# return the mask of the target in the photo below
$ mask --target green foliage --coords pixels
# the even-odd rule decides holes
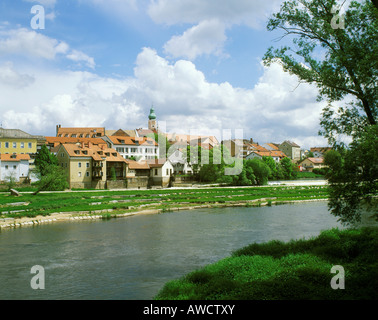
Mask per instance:
[[[40,176],[44,176],[48,174],[50,166],[53,165],[57,166],[58,164],[58,160],[56,156],[49,151],[46,145],[42,145],[41,149],[39,150],[37,154],[34,162]]]
[[[330,167],[327,176],[330,186],[330,195],[329,208],[334,215],[339,217],[342,223],[347,224],[361,221],[361,210],[376,210],[377,202],[375,198],[378,192],[378,125],[374,125],[364,130],[360,137],[352,142],[350,149],[342,149],[338,151],[330,151],[325,154],[325,163]]]
[[[265,185],[268,183],[268,179],[271,174],[271,171],[268,165],[262,160],[255,158],[254,159],[245,161],[245,165],[246,167],[250,167],[253,171],[253,173],[256,179],[256,183],[259,185]]]
[[[280,161],[281,169],[282,167],[282,172],[284,179],[289,180],[295,179],[297,176],[295,169],[295,166],[290,159],[291,158],[285,157]]]
[[[165,285],[155,298],[162,300],[172,299],[193,300],[197,299],[204,300],[292,300],[332,300],[377,299],[378,271],[377,267],[378,253],[378,229],[372,229],[344,230],[335,229],[323,231],[318,237],[307,240],[293,240],[286,243],[276,240],[260,244],[256,243],[236,251],[231,256],[192,272],[180,279],[169,282]],[[334,265],[342,265],[346,272],[346,290],[333,290],[330,285],[331,278],[335,276],[329,272]]]
[[[267,164],[270,169],[270,172],[269,179],[277,179],[277,165],[275,160],[270,156],[268,157],[264,156],[262,160]]]
[[[111,173],[110,171],[111,176],[111,180],[114,181],[116,181],[117,180],[116,175],[116,171],[114,167],[111,167]]]
[[[5,183],[8,188],[8,192],[9,191],[14,188],[14,187],[16,184],[16,173],[13,171],[12,171],[4,177]]]
[[[297,76],[303,82],[315,84],[319,90],[319,99],[325,98],[330,102],[339,101],[349,95],[355,98],[352,103],[335,111],[330,104],[324,111],[322,122],[323,131],[321,133],[333,142],[336,142],[336,135],[356,132],[367,124],[377,124],[377,108],[378,94],[376,89],[378,65],[377,52],[377,40],[378,12],[371,1],[366,0],[361,3],[353,0],[345,14],[344,27],[338,28],[331,25],[335,15],[333,9],[342,3],[335,0],[303,0],[299,1],[291,0],[283,3],[279,12],[273,15],[267,26],[269,31],[278,30],[284,31],[283,37],[291,37],[294,47],[286,46],[279,49],[270,48],[265,55],[264,60],[266,65],[279,61],[285,70]]]
[[[60,167],[56,165],[50,164],[52,165],[46,166],[44,168],[44,175],[41,176],[41,178],[38,183],[38,190],[33,194],[37,194],[41,191],[62,191],[69,187],[65,171]]]

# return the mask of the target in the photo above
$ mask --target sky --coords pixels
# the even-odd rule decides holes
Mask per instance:
[[[171,133],[193,133],[216,136],[220,140],[226,139],[238,132],[243,132],[243,138],[263,144],[269,142],[280,143],[289,139],[304,148],[327,145],[326,140],[318,135],[320,115],[325,103],[316,101],[318,91],[313,85],[299,84],[297,77],[284,72],[279,64],[263,66],[262,59],[269,46],[280,47],[283,43],[275,41],[280,34],[267,31],[266,26],[269,17],[280,9],[281,0],[33,0],[0,0],[0,122],[3,128],[17,128],[32,134],[55,136],[58,123],[64,127],[104,127],[109,130],[147,128],[149,110],[153,105],[160,127]]]

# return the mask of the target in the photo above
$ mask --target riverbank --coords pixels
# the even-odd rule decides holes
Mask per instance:
[[[272,199],[267,199],[263,198],[244,202],[228,203],[216,203],[200,205],[174,207],[155,209],[139,210],[134,212],[120,213],[112,213],[113,210],[101,210],[94,215],[91,211],[83,212],[84,211],[68,213],[52,213],[49,217],[39,216],[31,218],[26,217],[16,218],[5,218],[0,221],[0,230],[5,229],[21,227],[27,227],[58,222],[63,222],[72,221],[77,222],[81,221],[104,220],[115,218],[123,218],[143,214],[159,214],[165,212],[171,212],[183,210],[189,210],[209,208],[245,207],[249,207],[253,206],[257,207],[266,206],[290,204],[311,202],[318,201],[328,201],[328,199],[302,200],[275,201]]]
[[[132,190],[94,192],[86,191],[79,191],[67,193],[42,193],[35,195],[28,193],[22,193],[20,197],[14,197],[7,194],[0,194],[0,225],[1,229],[36,225],[40,224],[67,221],[75,221],[126,217],[137,214],[157,214],[168,211],[241,206],[257,206],[274,205],[307,201],[327,200],[328,196],[328,190],[326,186],[267,186],[263,187],[236,188],[218,187],[195,189]]]
[[[378,253],[378,227],[343,230],[334,229],[321,232],[319,236],[308,240],[296,240],[285,243],[276,240],[260,244],[255,243],[234,252],[231,256],[192,272],[176,280],[168,282],[154,299],[161,300],[374,300],[378,299],[378,273],[377,269]]]

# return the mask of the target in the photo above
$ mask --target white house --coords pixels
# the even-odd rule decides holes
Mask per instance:
[[[174,168],[174,173],[177,174],[193,174],[193,170],[191,164],[187,162],[187,158],[185,153],[180,150],[175,150],[172,154],[168,156],[168,159],[172,164]]]
[[[30,156],[27,154],[0,154],[0,181],[9,181],[9,177],[13,176],[16,182],[21,182],[27,179],[29,175],[29,166]]]
[[[169,160],[161,159],[155,159],[153,160],[148,160],[146,161],[150,168],[150,174],[151,184],[154,185],[158,185],[164,187],[165,187],[169,186],[172,176],[173,178],[174,168],[172,164]]]
[[[320,158],[324,157],[324,154],[329,151],[333,149],[330,147],[313,147],[315,148],[311,148],[310,151],[314,154],[312,155],[316,158]]]
[[[140,137],[118,136],[106,136],[101,138],[108,143],[109,147],[114,149],[125,159],[129,159],[133,157],[137,160],[150,160],[155,159],[159,157],[159,150],[157,142],[153,139],[148,137]]]
[[[273,150],[271,151],[253,151],[247,155],[246,159],[252,159],[254,158],[263,159],[263,157],[271,157],[275,160],[274,161],[278,163],[279,162],[284,158],[287,156],[281,151],[279,150]]]

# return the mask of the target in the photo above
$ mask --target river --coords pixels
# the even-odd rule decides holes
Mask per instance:
[[[205,209],[173,212],[151,215],[137,215],[131,217],[100,221],[65,222],[0,231],[0,300],[13,299],[23,300],[30,299],[69,300],[73,299],[138,300],[152,299],[166,282],[179,277],[200,267],[228,256],[235,250],[254,242],[260,243],[275,239],[284,241],[315,236],[322,230],[341,226],[328,211],[326,201],[267,207]],[[31,279],[39,274],[31,274],[31,268],[36,265],[42,266],[44,270],[44,289],[34,290],[31,286]]]

